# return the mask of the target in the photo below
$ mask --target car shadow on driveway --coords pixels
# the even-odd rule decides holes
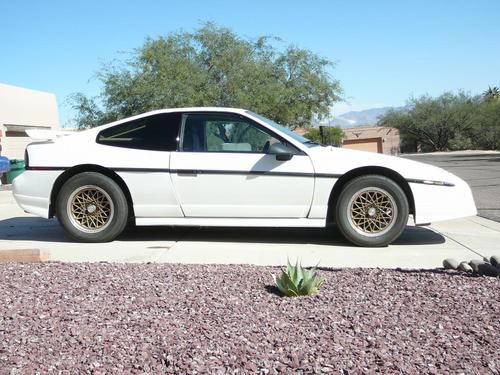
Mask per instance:
[[[351,246],[341,235],[335,227],[324,228],[237,228],[215,227],[173,227],[167,226],[157,227],[132,227],[125,230],[117,241],[142,241],[146,242],[163,241],[221,242],[287,244],[308,244],[337,246]],[[32,241],[70,243],[75,242],[66,235],[55,218],[50,220],[34,217],[17,217],[0,220],[0,240],[23,241]],[[404,232],[393,244],[398,245],[421,245],[440,244],[445,242],[445,238],[432,230],[422,227],[407,226]]]
[[[337,246],[353,246],[345,240],[334,226],[326,229],[320,228],[238,228],[216,227],[136,227],[127,231],[119,239],[123,241],[173,241],[214,242],[259,243],[282,244],[308,244]],[[424,227],[407,226],[404,232],[393,244],[398,245],[421,245],[440,244],[446,241],[442,235]]]
[[[35,217],[15,217],[1,220],[0,221],[0,240],[25,241],[59,242],[72,242],[70,238],[67,237],[56,219],[49,219],[51,220]]]

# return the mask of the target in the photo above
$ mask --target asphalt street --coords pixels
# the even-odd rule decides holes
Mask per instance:
[[[459,152],[455,153],[444,153],[401,155],[403,157],[437,166],[442,168],[464,179],[471,186],[478,211],[479,216],[495,221],[500,222],[500,153],[472,152]]]

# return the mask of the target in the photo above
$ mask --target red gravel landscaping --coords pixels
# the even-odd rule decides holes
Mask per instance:
[[[442,271],[409,271],[366,269],[321,270],[319,274],[327,280],[317,296],[283,299],[272,288],[271,273],[279,274],[279,268],[247,266],[199,266],[144,264],[0,264],[0,374],[63,373],[126,374],[263,373],[382,373],[500,373],[500,280]]]

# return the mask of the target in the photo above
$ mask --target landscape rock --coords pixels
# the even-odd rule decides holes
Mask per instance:
[[[459,265],[459,263],[456,259],[452,258],[448,258],[444,260],[443,261],[443,267],[446,269],[451,269],[455,270],[458,269]]]
[[[470,261],[469,264],[473,270],[474,272],[478,273],[479,271],[479,265],[485,264],[487,263],[483,260],[479,259],[474,259]]]
[[[490,262],[493,266],[498,268],[499,266],[500,268],[500,256],[491,256],[490,258]]]
[[[495,267],[488,263],[484,263],[482,264],[478,264],[478,274],[485,276],[495,277],[499,275],[499,270]]]
[[[461,262],[459,266],[459,270],[469,273],[472,273],[473,271],[472,267],[467,263],[469,262],[464,261],[462,262]]]
[[[266,267],[231,265],[117,264],[104,263],[90,264],[47,263],[43,264],[0,264],[0,374],[259,374],[318,374],[322,372],[352,374],[368,373],[437,374],[476,374],[497,373],[500,368],[500,320],[499,279],[490,277],[473,278],[440,270],[320,269],[318,275],[327,279],[317,295],[287,299],[269,291],[273,284],[270,274],[281,273],[280,267]]]

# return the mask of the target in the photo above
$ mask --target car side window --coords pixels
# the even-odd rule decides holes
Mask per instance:
[[[104,130],[99,133],[97,137],[97,142],[104,145],[127,148],[160,151],[176,151],[178,144],[178,138],[182,114],[178,113],[166,113],[164,114],[158,114],[130,121]]]
[[[264,129],[245,119],[237,115],[219,114],[186,114],[184,121],[184,127],[182,147],[183,151],[194,152],[228,152],[251,153],[267,153],[270,144],[281,142]]]

